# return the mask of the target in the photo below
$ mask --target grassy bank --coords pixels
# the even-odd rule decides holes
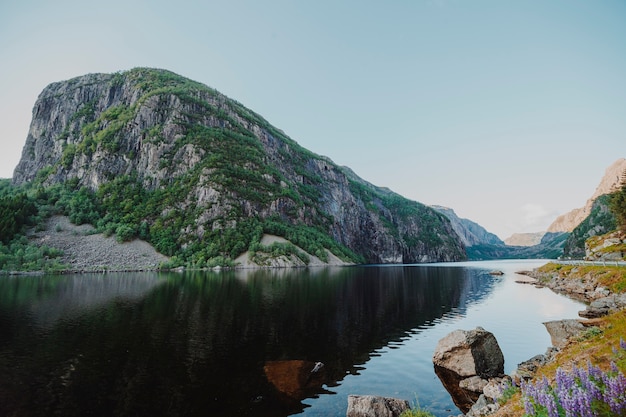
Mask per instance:
[[[594,319],[591,326],[579,336],[570,340],[567,346],[557,353],[553,361],[539,369],[532,381],[536,383],[545,379],[552,388],[556,385],[557,374],[571,374],[575,368],[582,369],[594,368],[611,375],[615,374],[613,363],[619,372],[626,375],[626,351],[625,347],[626,333],[626,309],[598,319]],[[541,273],[558,275],[559,279],[576,280],[581,282],[594,283],[616,293],[626,292],[626,268],[617,267],[581,266],[548,264],[538,269]],[[508,401],[494,416],[499,417],[521,417],[527,415],[524,407],[522,395],[519,391],[514,395]],[[616,414],[599,405],[595,407],[599,416],[615,416]],[[530,415],[548,416],[547,410],[545,414],[539,413]],[[565,415],[562,408],[559,415]]]

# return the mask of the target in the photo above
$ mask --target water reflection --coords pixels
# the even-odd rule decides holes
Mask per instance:
[[[479,271],[456,268],[420,268],[396,266],[259,271],[224,271],[217,273],[125,274],[121,276],[28,277],[0,279],[0,376],[0,414],[17,416],[62,415],[139,415],[284,416],[301,411],[304,406],[300,400],[332,390],[348,374],[357,374],[363,365],[382,348],[395,349],[409,333],[435,324],[445,316],[462,314],[468,305],[488,295],[499,280]],[[315,362],[322,362],[324,371],[310,380],[306,372]]]

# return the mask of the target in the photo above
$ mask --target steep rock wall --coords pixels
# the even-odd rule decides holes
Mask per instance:
[[[178,215],[193,218],[181,230],[180,247],[201,243],[209,230],[236,228],[246,218],[276,218],[283,222],[321,228],[336,241],[373,263],[405,263],[461,260],[465,258],[465,248],[449,221],[442,215],[419,203],[407,200],[389,190],[378,188],[359,178],[348,169],[337,166],[330,160],[306,150],[252,111],[212,89],[167,71],[147,69],[135,69],[127,72],[112,74],[92,74],[49,85],[40,95],[33,109],[33,118],[21,159],[14,172],[13,184],[33,182],[46,186],[73,180],[95,191],[115,178],[130,177],[140,182],[146,190],[157,191],[176,189],[177,199],[163,206],[161,216],[171,220]]]

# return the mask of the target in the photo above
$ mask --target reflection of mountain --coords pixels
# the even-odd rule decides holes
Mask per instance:
[[[424,328],[452,311],[461,314],[469,304],[492,291],[494,278],[473,269],[399,266],[395,267],[359,267],[335,269],[171,274],[139,301],[115,299],[97,309],[86,309],[73,320],[61,320],[45,334],[12,333],[9,340],[0,344],[0,373],[10,377],[0,382],[0,398],[13,398],[11,403],[0,403],[0,414],[39,416],[55,414],[65,415],[195,415],[228,416],[233,415],[284,416],[302,410],[300,402],[285,402],[265,375],[264,366],[270,361],[323,361],[327,386],[332,386],[369,359],[369,353],[414,329]]]
[[[0,281],[0,307],[19,306],[26,308],[38,324],[42,326],[54,325],[58,319],[72,313],[106,304],[116,298],[125,299],[138,299],[144,296],[151,290],[160,283],[157,278],[158,274],[150,273],[125,274],[121,273],[111,273],[100,275],[94,274],[47,277],[33,276],[22,276]]]

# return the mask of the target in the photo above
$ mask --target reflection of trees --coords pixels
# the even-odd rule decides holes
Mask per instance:
[[[140,302],[117,298],[96,308],[88,309],[75,321],[59,320],[49,333],[21,338],[15,334],[12,343],[0,357],[0,372],[11,371],[16,383],[0,384],[0,398],[9,393],[21,399],[11,404],[0,404],[0,412],[32,409],[20,415],[50,415],[53,409],[64,415],[83,415],[89,409],[93,415],[288,415],[302,406],[284,403],[264,376],[263,368],[267,361],[295,360],[324,362],[328,385],[340,381],[346,373],[369,359],[369,353],[411,330],[431,323],[453,309],[464,309],[469,294],[481,297],[478,287],[489,288],[490,279],[465,269],[399,267],[385,267],[233,272],[168,274]],[[8,358],[28,364],[16,372]],[[28,362],[17,351],[17,345],[28,347],[23,353],[31,358]],[[19,387],[34,387],[23,393]]]

